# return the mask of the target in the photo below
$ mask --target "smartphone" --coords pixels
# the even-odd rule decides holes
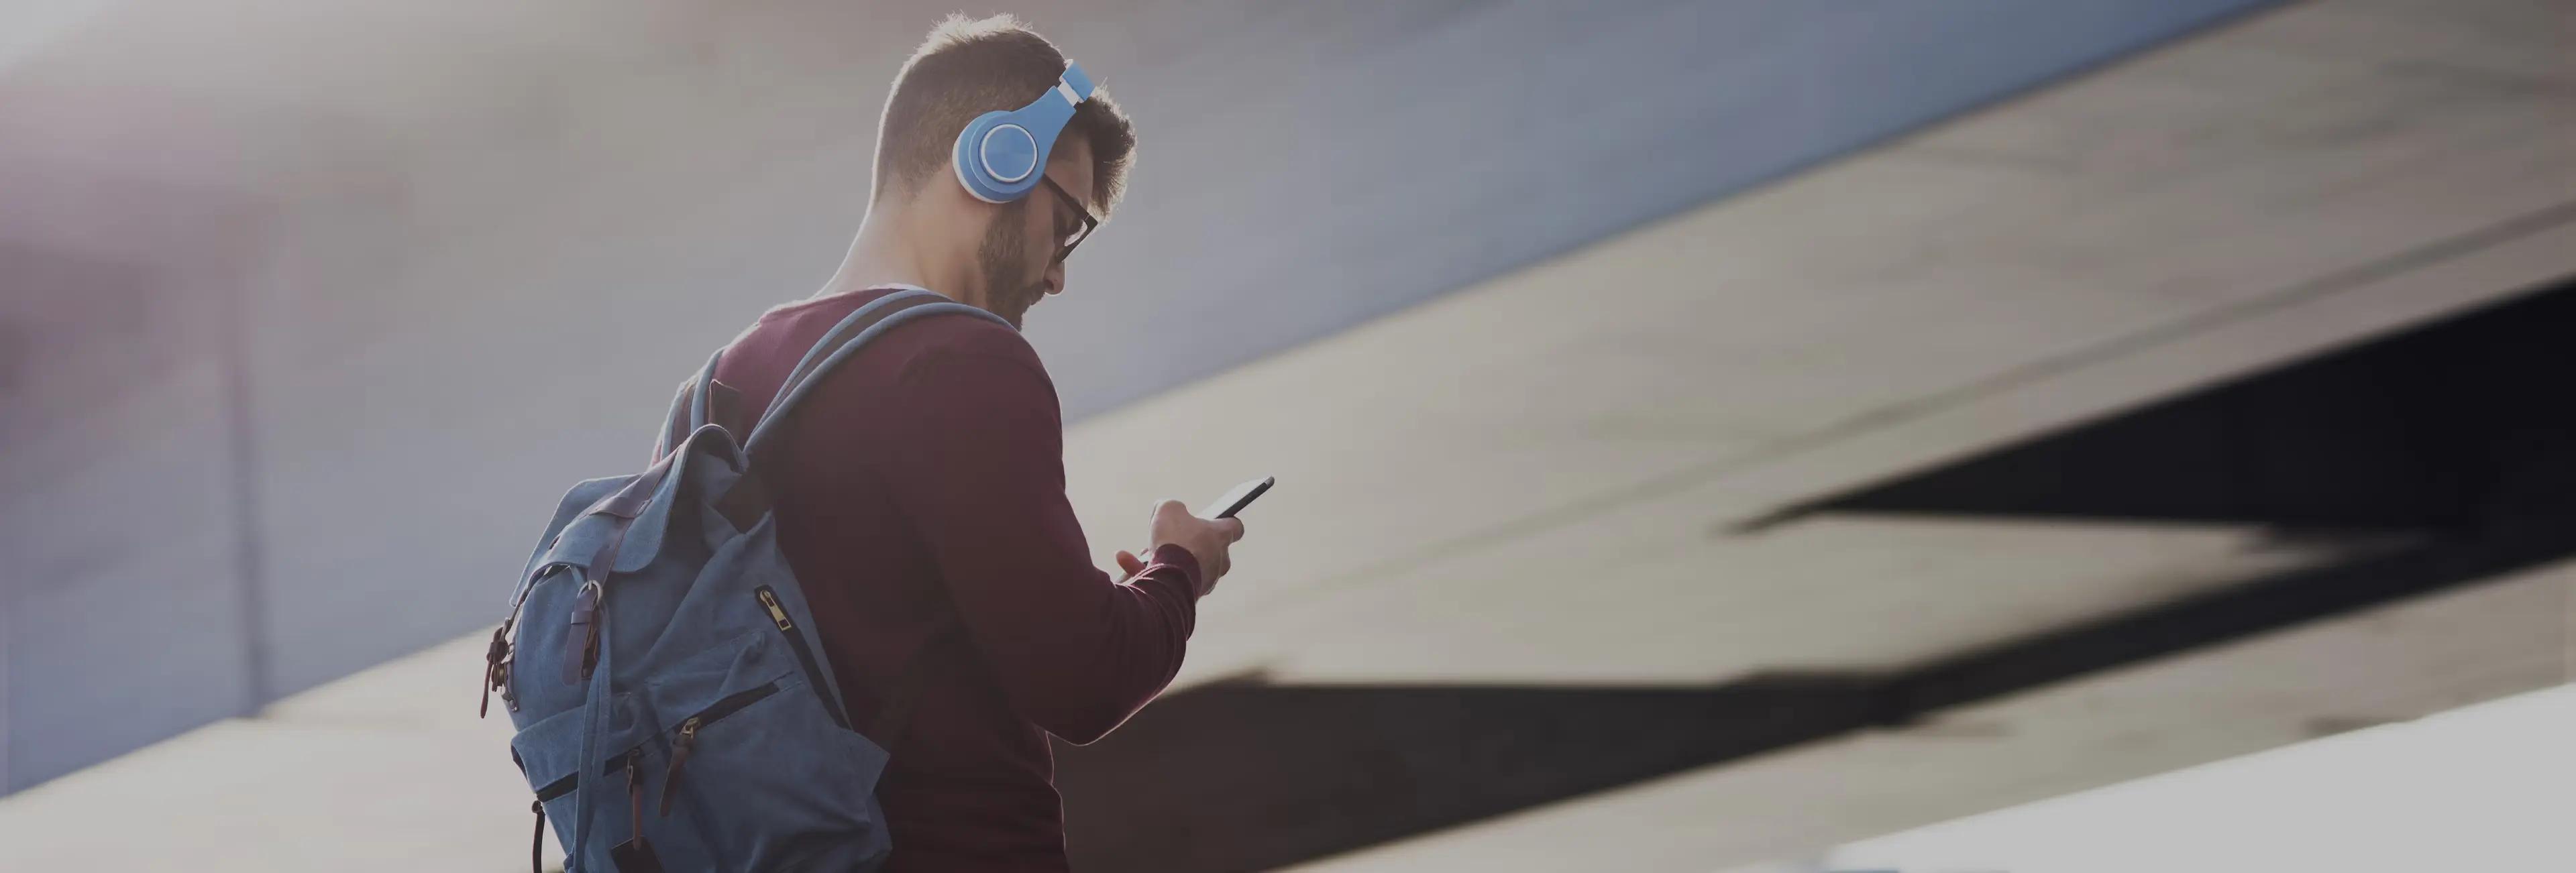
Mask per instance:
[[[1265,477],[1243,483],[1230,490],[1217,500],[1201,510],[1198,514],[1203,518],[1218,519],[1231,518],[1271,488],[1275,481],[1275,477]]]

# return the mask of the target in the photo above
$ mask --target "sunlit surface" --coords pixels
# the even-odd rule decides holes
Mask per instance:
[[[1848,845],[1829,854],[1828,870],[1898,870],[1904,873],[2170,873],[2174,871],[2515,871],[2576,870],[2576,830],[2568,826],[2576,805],[2576,684],[2511,697],[2405,723],[2371,728]]]

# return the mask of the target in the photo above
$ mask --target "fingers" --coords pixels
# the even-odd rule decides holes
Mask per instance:
[[[1152,542],[1157,546],[1168,543],[1183,546],[1198,560],[1202,574],[1202,595],[1213,589],[1215,582],[1231,569],[1230,546],[1244,537],[1245,525],[1240,519],[1209,519],[1198,517],[1182,502],[1164,499],[1154,504],[1150,523]],[[1133,566],[1129,565],[1130,554],[1121,552],[1119,559],[1121,564],[1131,575],[1142,571],[1144,560],[1138,558]]]
[[[1135,554],[1121,549],[1116,555],[1117,564],[1126,576],[1133,576],[1143,571],[1148,563]]]

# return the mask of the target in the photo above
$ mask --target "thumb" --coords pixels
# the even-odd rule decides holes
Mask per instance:
[[[1141,572],[1146,566],[1146,562],[1136,555],[1128,551],[1122,550],[1116,553],[1116,560],[1119,566],[1124,573],[1131,576]]]

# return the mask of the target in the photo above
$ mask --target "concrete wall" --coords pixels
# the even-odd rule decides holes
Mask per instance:
[[[112,77],[118,53],[149,45],[180,76],[111,88],[140,119],[214,93],[247,108],[185,129],[236,161],[198,164],[262,205],[221,253],[124,252],[153,273],[154,342],[183,353],[68,401],[10,401],[0,456],[0,606],[5,606],[7,786],[14,789],[492,622],[544,514],[564,485],[640,462],[671,386],[763,307],[811,292],[855,227],[881,83],[936,10],[814,8],[728,14],[664,3],[656,14],[557,31],[459,12],[431,23],[320,8],[277,38],[345,25],[329,67],[192,32],[182,10],[113,16],[11,72],[0,92],[64,114],[22,128],[84,131],[82,76]],[[1037,18],[1136,112],[1147,144],[1128,208],[1081,253],[1069,297],[1038,308],[1030,328],[1076,418],[1209,375],[2053,79],[2264,3],[2241,0],[1995,0],[1972,3],[1133,4]],[[0,178],[23,187],[60,174],[157,173],[131,156],[104,161],[69,145],[0,163]],[[245,324],[246,395],[226,381],[227,318]],[[27,199],[0,190],[0,240],[31,237]],[[76,203],[80,185],[55,185],[45,203]],[[247,451],[235,452],[233,411],[247,415]],[[1603,289],[1575,289],[1568,305],[1600,305]],[[86,239],[115,239],[118,223],[98,221]]]

